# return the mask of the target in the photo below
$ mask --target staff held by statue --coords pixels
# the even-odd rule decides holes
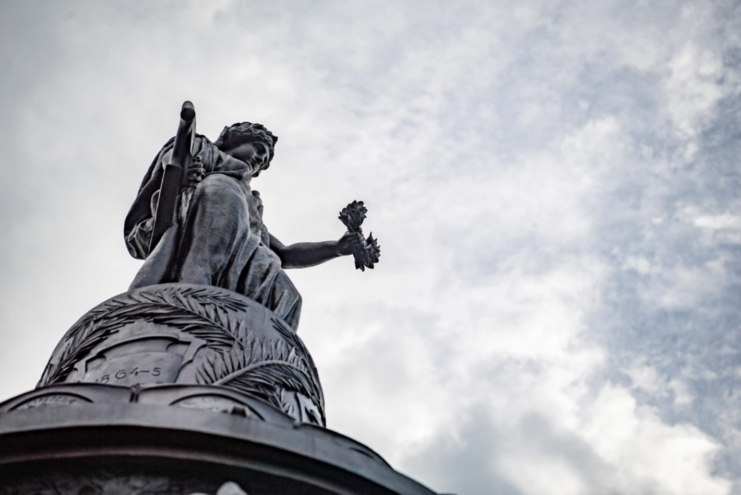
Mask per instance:
[[[180,113],[180,120],[174,143],[171,161],[165,165],[157,206],[149,249],[150,254],[152,252],[164,234],[175,222],[178,194],[182,186],[186,184],[188,170],[193,160],[192,150],[196,129],[196,114],[193,103],[185,100]]]

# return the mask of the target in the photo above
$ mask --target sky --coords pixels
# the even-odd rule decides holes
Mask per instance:
[[[151,159],[176,130],[179,105],[190,99],[198,112],[198,131],[215,140],[223,126],[246,120],[262,123],[280,137],[272,167],[252,182],[264,198],[266,226],[284,243],[338,239],[345,230],[336,215],[350,200],[364,200],[369,211],[364,228],[380,240],[383,256],[374,271],[356,272],[349,257],[289,274],[305,300],[299,332],[316,360],[326,396],[328,427],[369,445],[399,470],[435,490],[462,495],[741,495],[741,30],[741,2],[724,0],[476,1],[403,0],[143,1],[0,0],[0,168],[0,401],[33,388],[61,335],[88,309],[127,289],[141,263],[129,257],[123,241],[123,221]]]

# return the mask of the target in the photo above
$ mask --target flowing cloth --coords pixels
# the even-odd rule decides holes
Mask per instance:
[[[197,135],[194,144],[194,153],[203,163],[206,175],[197,186],[183,189],[178,198],[177,223],[169,228],[151,253],[149,248],[164,164],[170,160],[174,138],[169,141],[157,155],[144,178],[138,194],[125,220],[124,235],[129,252],[136,259],[146,259],[131,285],[129,290],[156,284],[174,282],[214,285],[242,294],[269,308],[296,330],[299,322],[301,307],[301,296],[282,268],[280,259],[270,248],[270,236],[262,221],[259,195],[253,194],[248,185],[253,170],[249,165],[222,152],[204,136]]]

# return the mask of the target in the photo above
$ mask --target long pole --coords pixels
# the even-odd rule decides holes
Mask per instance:
[[[196,124],[195,120],[196,114],[193,104],[189,101],[185,101],[180,112],[180,120],[174,144],[171,162],[165,164],[152,235],[148,252],[152,252],[164,234],[175,222],[175,218],[177,202],[177,197],[192,161],[192,147],[195,135]]]

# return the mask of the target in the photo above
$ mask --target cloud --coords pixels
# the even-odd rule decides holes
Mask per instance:
[[[359,274],[348,259],[290,274],[306,300],[300,331],[316,359],[326,392],[329,426],[368,444],[402,470],[439,491],[470,493],[740,494],[738,398],[739,274],[739,57],[741,16],[733,2],[478,2],[286,2],[64,2],[2,4],[0,17],[4,169],[0,225],[0,340],[0,393],[6,397],[32,388],[60,335],[86,310],[127,287],[139,264],[128,257],[121,238],[122,221],[151,157],[174,131],[174,115],[185,98],[196,102],[199,130],[214,138],[223,125],[247,119],[264,123],[281,138],[273,167],[255,182],[265,201],[266,224],[284,243],[340,237],[337,211],[354,198],[369,205],[368,228],[379,238],[384,252],[376,270]]]

